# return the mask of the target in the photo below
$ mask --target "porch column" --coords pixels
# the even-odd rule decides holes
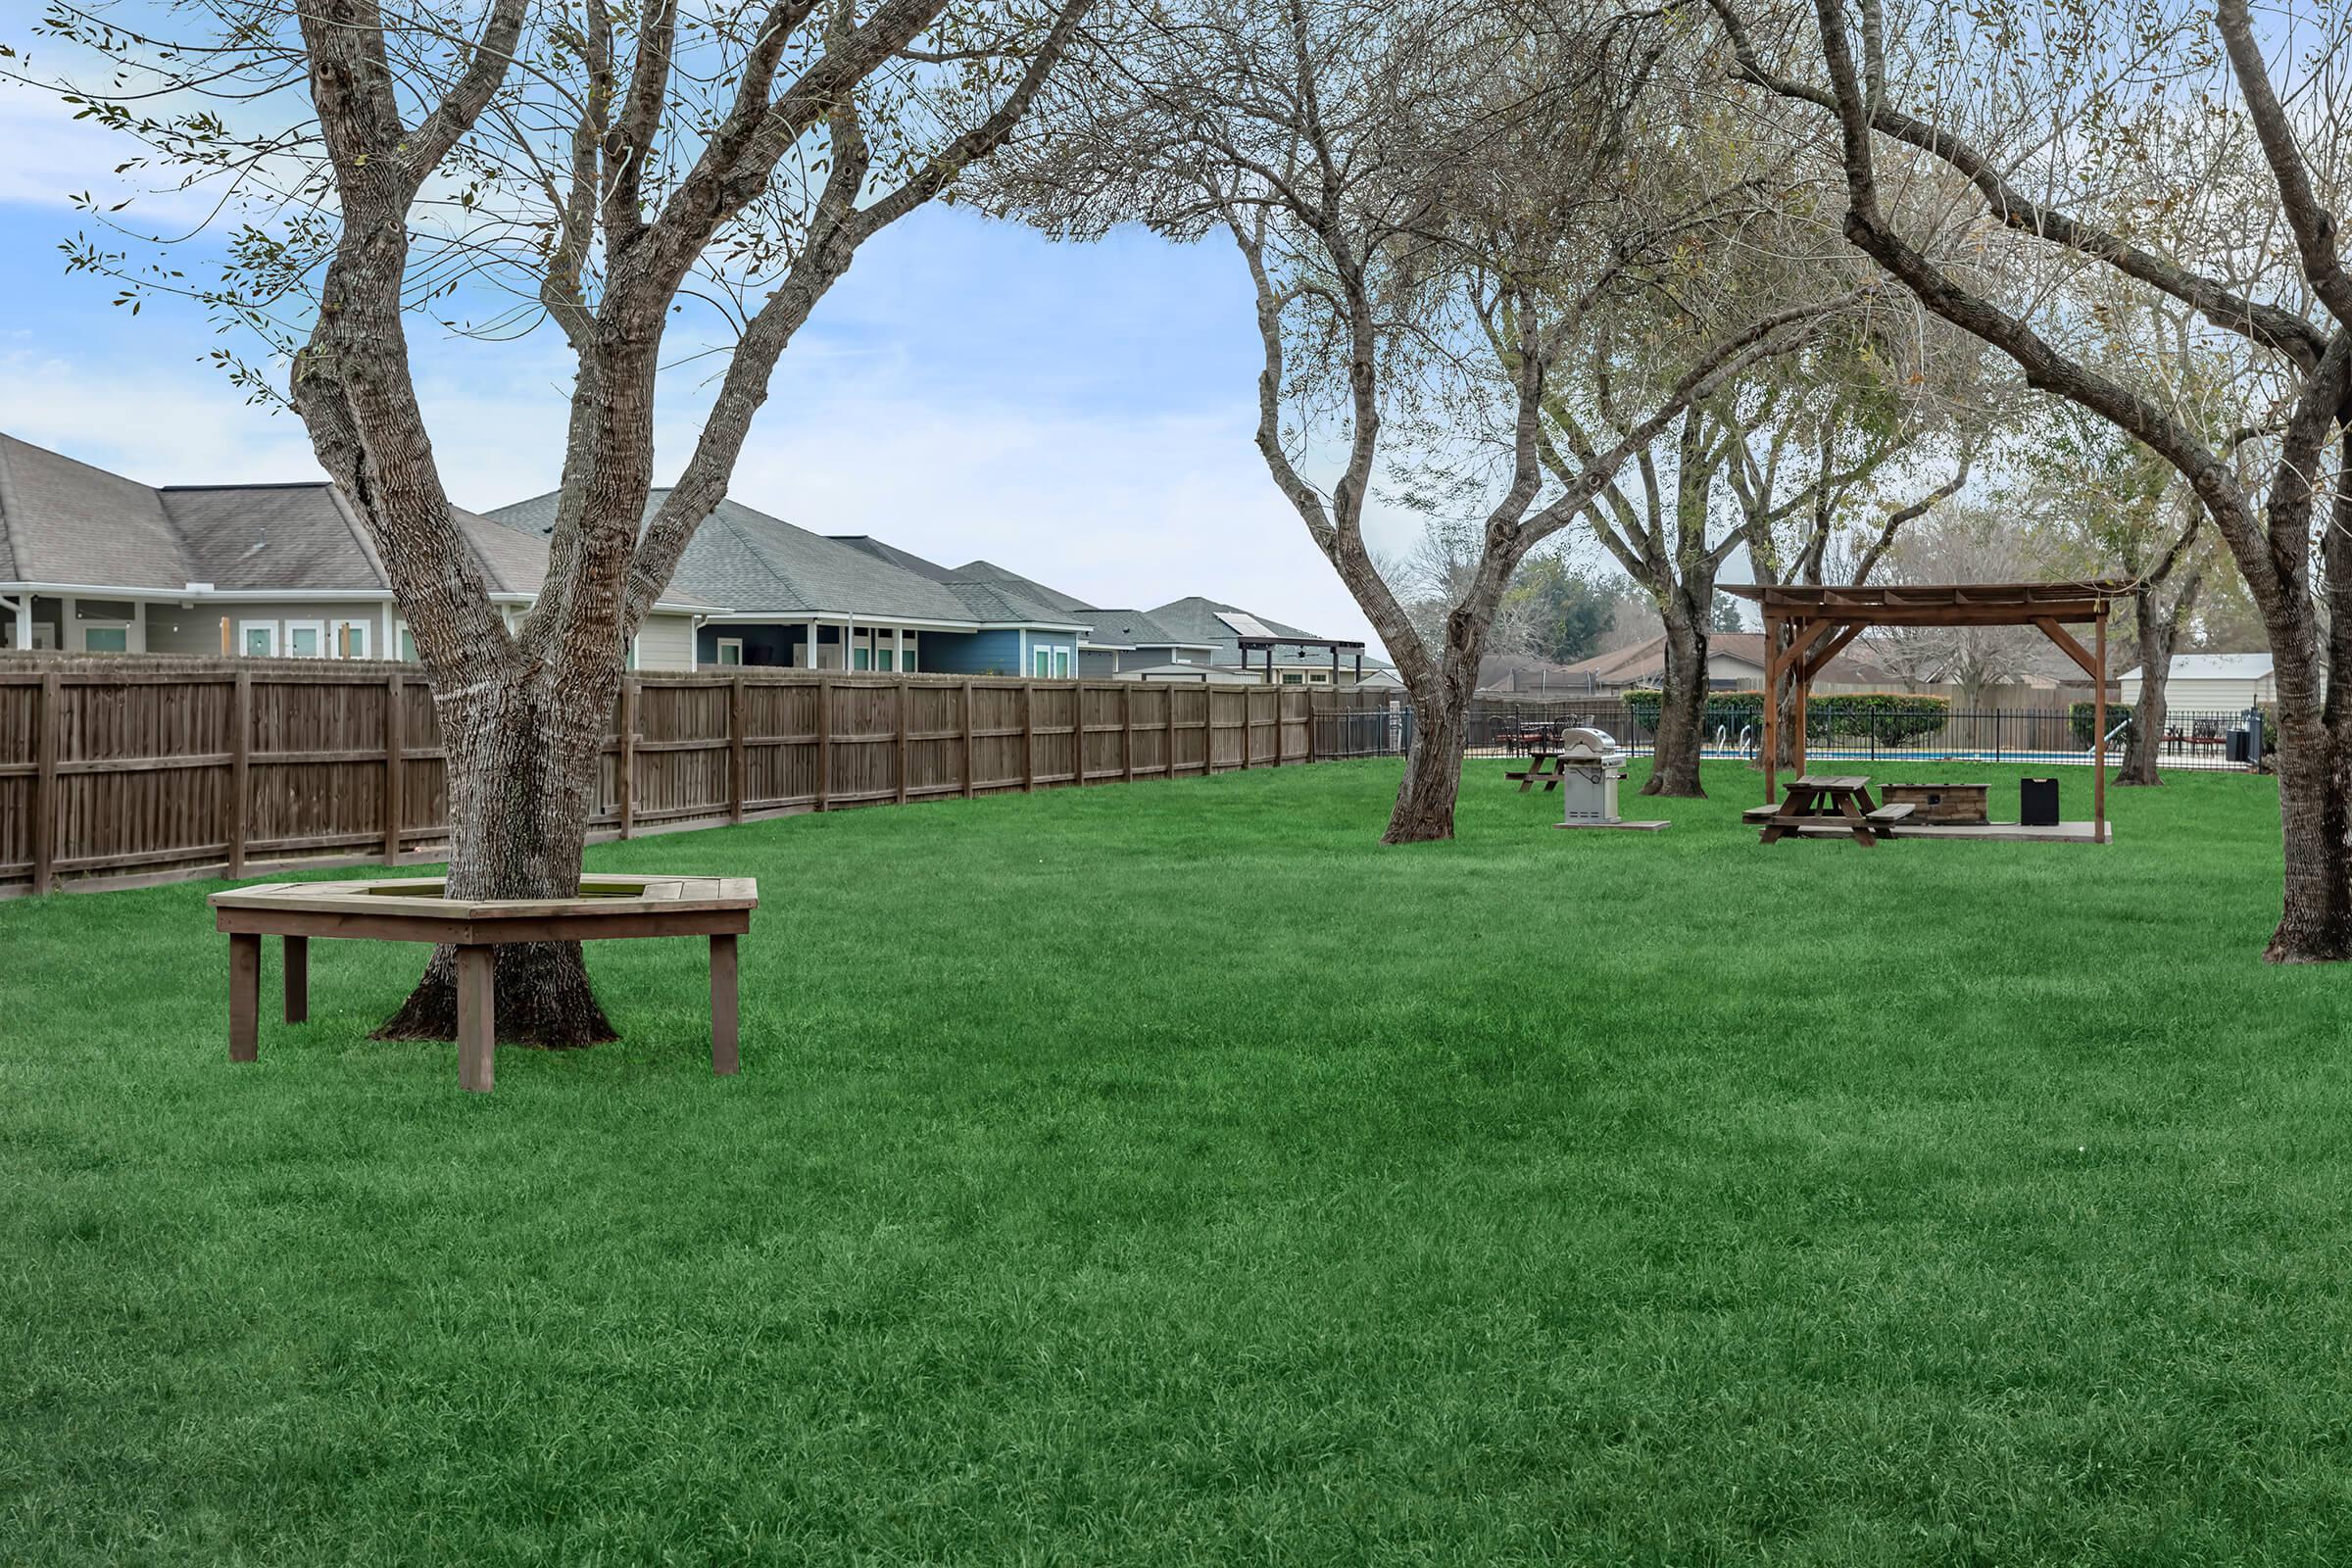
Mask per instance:
[[[27,589],[21,593],[14,603],[14,647],[21,651],[30,650],[32,643],[32,592]]]
[[[60,653],[73,653],[81,651],[76,645],[77,621],[77,598],[71,596],[61,598],[60,623],[57,644]]]
[[[856,641],[856,629],[854,619],[845,620],[843,635],[842,656],[842,666],[845,671],[854,670],[854,653]]]
[[[806,623],[806,667],[813,669],[818,668],[818,622],[812,618]]]
[[[133,654],[143,654],[147,652],[146,639],[146,622],[147,603],[142,600],[134,599],[130,601],[131,612],[126,637],[126,652]]]
[[[906,656],[905,628],[901,626],[894,629],[894,673],[902,674],[906,672]]]

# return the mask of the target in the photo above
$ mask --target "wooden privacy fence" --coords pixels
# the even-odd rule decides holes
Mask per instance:
[[[0,661],[0,894],[48,891],[63,877],[172,876],[293,860],[397,863],[446,844],[447,800],[443,758],[429,688],[417,667],[387,662],[29,657]],[[1286,688],[851,674],[750,668],[630,675],[604,747],[593,838],[627,837],[643,829],[710,825],[788,812],[1216,772],[1313,760],[1309,692]]]

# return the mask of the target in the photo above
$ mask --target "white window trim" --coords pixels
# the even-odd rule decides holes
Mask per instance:
[[[283,646],[288,657],[307,657],[293,654],[295,632],[304,629],[314,630],[318,636],[318,653],[315,657],[327,660],[333,657],[327,622],[319,619],[289,619],[283,623]]]
[[[718,666],[739,667],[744,663],[743,653],[744,640],[740,638],[722,638],[715,639],[714,650],[714,664]],[[730,661],[727,655],[732,648],[735,658]]]
[[[125,619],[90,618],[74,621],[74,640],[76,652],[89,652],[87,645],[87,633],[91,630],[121,630],[124,636],[124,652],[137,652],[132,635],[132,623]]]
[[[370,619],[337,619],[330,626],[326,646],[327,657],[365,661],[369,658],[374,635],[374,622]],[[356,634],[354,640],[358,646],[358,652],[346,655],[336,651],[337,638],[332,634],[346,628]]]
[[[236,646],[238,657],[278,657],[282,645],[280,621],[272,620],[240,619],[236,623]],[[249,651],[248,633],[255,629],[266,630],[270,636],[270,646],[267,654],[256,656]]]

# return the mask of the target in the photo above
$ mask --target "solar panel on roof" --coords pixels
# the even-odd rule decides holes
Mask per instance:
[[[1216,612],[1217,618],[1242,637],[1269,639],[1277,635],[1251,614],[1241,612]]]

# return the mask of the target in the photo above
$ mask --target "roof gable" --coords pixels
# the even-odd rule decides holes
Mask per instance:
[[[985,560],[974,560],[955,568],[947,581],[961,583],[983,584],[1009,591],[1017,597],[1049,610],[1065,612],[1083,608],[1083,601]]]
[[[193,579],[188,553],[167,514],[158,492],[141,483],[11,437],[0,434],[0,554],[5,554],[7,580],[114,587],[181,589]]]

